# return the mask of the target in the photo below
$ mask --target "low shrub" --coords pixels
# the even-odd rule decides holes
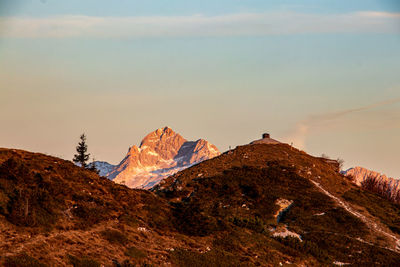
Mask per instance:
[[[135,247],[130,247],[125,251],[125,255],[131,257],[135,259],[142,259],[146,257],[147,255],[148,254],[144,251]]]
[[[82,257],[77,257],[72,255],[68,255],[68,258],[71,264],[75,267],[100,267],[101,265],[100,263],[86,256]]]
[[[244,228],[247,228],[257,232],[262,233],[265,231],[265,225],[263,220],[258,217],[243,218],[239,217],[234,217],[230,219],[231,222],[237,226]]]
[[[118,243],[124,245],[129,241],[127,237],[122,233],[120,232],[121,231],[108,229],[101,232],[102,237],[111,243]]]
[[[309,254],[318,259],[318,261],[324,263],[328,263],[332,262],[332,260],[328,252],[320,248],[317,243],[305,240],[306,241],[300,241],[298,238],[290,237],[281,238],[283,237],[278,237],[274,239],[278,240],[281,243],[305,254]]]
[[[105,209],[94,205],[88,204],[87,204],[83,202],[75,208],[73,209],[72,210],[73,215],[79,218],[80,222],[79,226],[84,229],[85,228],[90,227],[94,224],[96,224],[102,221],[107,217],[107,213]]]
[[[222,251],[214,249],[210,251],[205,253],[201,253],[189,251],[182,249],[175,249],[171,254],[171,258],[174,263],[179,266],[204,267],[210,266],[211,267],[217,266],[221,267],[240,266],[251,266],[249,263],[241,264],[239,258],[232,254]]]
[[[14,256],[10,256],[5,258],[4,267],[43,267],[48,266],[44,264],[39,262],[39,261],[32,257],[26,254],[19,254],[21,255]]]

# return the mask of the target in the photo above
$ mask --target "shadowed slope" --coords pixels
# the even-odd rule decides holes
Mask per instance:
[[[133,240],[143,242],[140,229],[163,231],[165,235],[172,227],[168,220],[170,212],[167,204],[150,192],[142,190],[133,190],[121,185],[116,184],[92,172],[76,166],[71,162],[41,154],[17,150],[0,149],[0,255],[21,257],[21,253],[27,253],[43,262],[53,265],[63,265],[69,262],[67,255],[82,256],[90,256],[98,261],[111,264],[111,259],[123,260],[130,258],[123,254],[126,246],[133,245]],[[111,244],[105,240],[104,233],[111,232],[113,237],[121,235],[124,239]],[[158,247],[148,241],[147,248],[164,251],[165,247]],[[158,234],[146,234],[148,239],[154,238]],[[5,258],[0,258],[0,264]],[[124,242],[123,246],[117,242]]]
[[[338,172],[338,164],[334,161],[314,157],[284,144],[254,144],[238,147],[214,159],[203,162],[168,178],[154,189],[158,194],[174,203],[176,218],[185,218],[181,224],[181,229],[184,234],[206,236],[224,232],[229,233],[235,232],[235,227],[240,227],[263,234],[265,247],[273,246],[275,240],[298,251],[310,265],[315,260],[321,263],[330,264],[337,262],[360,264],[378,264],[387,265],[394,264],[400,260],[398,252],[398,237],[384,218],[377,215],[366,201],[360,202],[355,199],[347,203],[349,191],[360,190]],[[276,216],[280,211],[279,203],[285,200],[292,204],[281,213],[279,223]],[[234,247],[240,255],[251,245],[242,240],[241,246]],[[288,253],[291,262],[298,260],[296,253]],[[400,216],[400,209],[396,207],[396,211]],[[255,264],[258,260],[251,259]],[[368,199],[368,194],[362,196]],[[370,197],[371,202],[376,199]],[[388,202],[383,200],[384,206]],[[245,235],[245,231],[240,234]]]
[[[153,190],[156,194],[143,190],[134,190],[114,183],[91,172],[77,167],[70,162],[44,155],[17,150],[0,149],[0,263],[11,263],[7,266],[33,266],[41,263],[55,266],[87,264],[113,266],[113,262],[126,266],[140,266],[144,264],[183,266],[275,266],[282,264],[316,266],[349,263],[356,265],[372,265],[395,266],[400,259],[396,242],[398,238],[396,224],[400,218],[400,208],[357,187],[338,172],[338,164],[334,161],[313,157],[284,144],[256,144],[238,147],[219,156],[188,168],[167,179]],[[22,265],[21,260],[30,264]]]

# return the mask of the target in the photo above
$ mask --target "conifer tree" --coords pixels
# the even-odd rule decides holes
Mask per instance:
[[[86,138],[85,134],[83,134],[80,136],[80,140],[81,140],[76,148],[77,154],[74,155],[73,162],[77,163],[78,164],[82,167],[87,168],[87,162],[89,159],[89,155],[91,154],[86,154],[87,150]]]

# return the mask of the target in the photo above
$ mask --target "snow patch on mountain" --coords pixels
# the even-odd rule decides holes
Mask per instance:
[[[100,161],[95,161],[94,163],[97,170],[99,171],[99,175],[107,177],[110,172],[115,168],[115,165],[109,164],[108,162]],[[93,163],[90,163],[88,167],[90,168],[93,164]]]
[[[124,184],[132,188],[140,188],[149,189],[165,178],[202,161],[218,156],[220,153],[214,145],[203,139],[195,141],[188,141],[168,127],[164,127],[156,130],[147,135],[142,141],[139,146],[133,146],[129,148],[127,154],[121,162],[108,171],[106,176],[117,183]]]

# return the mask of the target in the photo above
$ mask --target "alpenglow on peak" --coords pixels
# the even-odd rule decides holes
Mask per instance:
[[[158,129],[150,133],[144,137],[139,146],[134,145],[129,148],[128,152],[122,161],[117,165],[113,167],[111,171],[105,175],[117,183],[126,184],[128,187],[149,189],[165,178],[177,172],[200,162],[214,157],[220,155],[220,153],[216,146],[203,139],[199,139],[196,141],[188,141],[179,134],[175,132],[170,128],[166,126]]]

